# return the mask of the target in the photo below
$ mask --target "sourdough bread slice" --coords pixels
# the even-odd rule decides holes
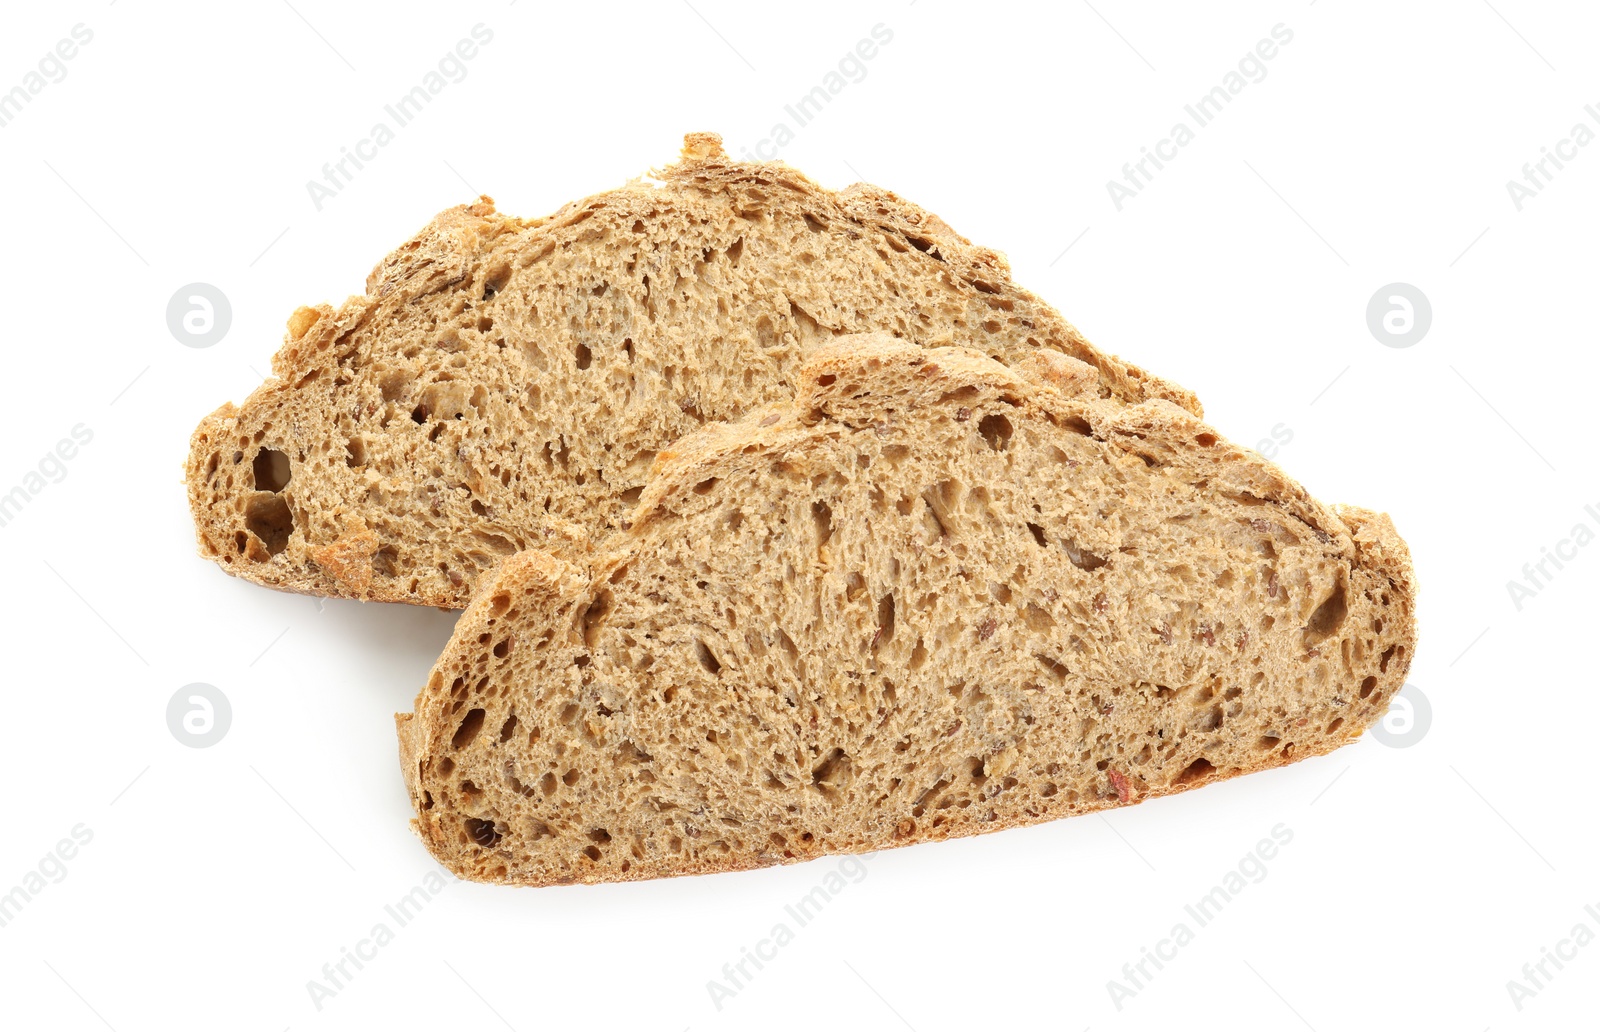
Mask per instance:
[[[1003,829],[1131,803],[1326,752],[1355,739],[1386,710],[1412,659],[1414,587],[1408,551],[1385,515],[1323,506],[1258,454],[1233,446],[1187,411],[1162,399],[1127,406],[1101,396],[1094,371],[1066,357],[1010,369],[969,348],[928,349],[878,336],[845,338],[811,354],[792,402],[767,406],[730,425],[710,425],[660,455],[617,551],[578,562],[532,549],[507,558],[467,609],[410,714],[397,715],[402,765],[422,839],[438,861],[465,878],[530,885],[620,880],[740,869]]]
[[[938,218],[881,189],[860,184],[835,194],[782,165],[730,162],[712,134],[689,136],[682,158],[652,182],[635,182],[529,221],[496,214],[490,200],[446,211],[373,270],[364,296],[295,312],[271,379],[238,408],[226,404],[199,424],[185,471],[201,552],[228,571],[265,585],[321,595],[461,607],[482,574],[509,553],[533,546],[572,558],[625,521],[658,450],[707,421],[733,419],[755,406],[789,397],[804,356],[838,334],[877,329],[923,345],[967,337],[1003,363],[1041,352],[1068,355],[1091,364],[1095,393],[1131,403],[1161,396],[1199,413],[1192,395],[1094,349],[1047,304],[1011,283],[1005,259],[964,239]]]

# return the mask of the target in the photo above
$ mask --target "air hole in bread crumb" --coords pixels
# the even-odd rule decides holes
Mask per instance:
[[[1190,764],[1173,779],[1172,784],[1177,785],[1186,785],[1210,777],[1216,773],[1216,767],[1206,758],[1202,757],[1195,760]]]
[[[1070,672],[1063,662],[1042,654],[1035,654],[1034,658],[1039,662],[1041,666],[1059,681],[1064,681],[1068,676]]]
[[[508,655],[510,647],[510,639],[503,639],[494,645],[493,652],[495,658],[503,659]]]
[[[694,486],[693,491],[697,494],[703,495],[708,493],[715,487],[720,478],[712,477],[701,481]]]
[[[1003,415],[993,414],[980,419],[978,430],[988,444],[993,450],[1000,451],[1005,449],[1013,433],[1012,423]]]
[[[366,443],[362,438],[354,437],[348,440],[346,446],[346,463],[348,467],[355,468],[367,465]]]
[[[1377,686],[1377,677],[1368,675],[1363,681],[1360,688],[1360,698],[1365,699],[1369,697]]]
[[[409,369],[401,368],[387,371],[380,379],[378,384],[381,396],[385,402],[394,402],[403,396],[412,380],[413,376]]]
[[[1202,433],[1195,438],[1197,444],[1208,448],[1216,445],[1218,439],[1214,434],[1208,433]]]
[[[246,529],[260,539],[266,550],[266,555],[258,558],[265,559],[283,552],[294,527],[292,514],[285,499],[280,495],[255,495],[247,505],[245,516]],[[257,559],[259,553],[250,555],[252,559]]]
[[[496,294],[503,290],[510,277],[510,269],[508,265],[500,265],[490,270],[485,279],[483,295],[484,300],[492,299]]]
[[[696,639],[694,645],[694,652],[696,660],[706,671],[715,676],[720,672],[721,664],[703,641]]]
[[[1062,546],[1073,565],[1086,571],[1093,571],[1105,566],[1108,560],[1078,547],[1075,542],[1070,539],[1063,539]]]
[[[834,374],[825,374],[818,377],[816,381],[817,384],[824,387],[832,385],[837,379]]]
[[[819,553],[819,559],[825,561],[826,557],[822,550],[826,546],[832,535],[833,530],[831,509],[826,502],[818,500],[812,503],[811,510],[817,534],[817,545]]]
[[[1310,618],[1304,630],[1304,640],[1308,645],[1324,640],[1333,634],[1342,624],[1347,614],[1347,607],[1345,583],[1341,572],[1341,577],[1327,598],[1319,605]]]
[[[596,594],[584,611],[581,620],[582,637],[586,648],[594,649],[599,639],[600,633],[613,606],[613,595],[607,590],[602,590]]]
[[[469,817],[464,822],[467,831],[472,840],[482,848],[491,848],[498,844],[502,837],[497,830],[493,821]]]
[[[256,488],[263,491],[280,492],[290,481],[292,475],[289,457],[283,452],[268,448],[262,448],[256,455],[253,461],[253,470]]]
[[[892,641],[895,630],[895,601],[893,593],[887,593],[880,598],[877,608],[877,631],[874,636],[873,643],[873,648],[881,648]]]
[[[515,714],[511,714],[503,724],[498,736],[498,740],[503,743],[509,740],[514,733],[518,725],[519,719]]]
[[[580,342],[576,347],[575,355],[576,361],[576,368],[579,370],[586,370],[590,368],[592,357],[590,347]]]
[[[394,576],[397,572],[398,551],[392,546],[386,545],[379,548],[372,558],[372,565],[374,573],[381,576]]]
[[[467,712],[450,741],[452,750],[458,751],[471,744],[481,729],[485,718],[485,711],[480,708],[473,708]]]
[[[853,772],[850,758],[843,749],[835,748],[812,770],[812,785],[831,801],[837,802],[841,791],[849,786]]]

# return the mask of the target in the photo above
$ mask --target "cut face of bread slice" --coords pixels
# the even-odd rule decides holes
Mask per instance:
[[[532,885],[642,878],[740,869],[1002,829],[1127,804],[1329,751],[1360,736],[1402,684],[1414,650],[1413,579],[1407,550],[1385,515],[1324,507],[1260,456],[1233,446],[1189,413],[1165,400],[1124,406],[1097,394],[1093,374],[1067,358],[1009,369],[970,349],[923,349],[879,336],[819,348],[802,368],[797,397],[693,435],[660,456],[618,550],[584,565],[534,550],[509,557],[466,611],[411,713],[398,716],[403,768],[421,837],[439,861],[466,878]]]
[[[1162,396],[1199,413],[1193,396],[1094,349],[1048,305],[1011,283],[1005,259],[962,238],[936,217],[886,191],[863,185],[832,193],[782,165],[731,163],[711,135],[698,135],[657,183],[636,182],[531,221],[498,215],[489,201],[447,211],[376,268],[361,298],[295,312],[271,379],[238,408],[227,404],[203,421],[193,435],[186,477],[201,552],[230,572],[269,586],[323,595],[461,607],[482,574],[509,553],[532,546],[571,558],[624,523],[657,452],[706,421],[735,419],[754,406],[791,397],[800,364],[811,351],[841,334],[876,329],[925,346],[964,336],[1008,365],[1037,353],[1072,356],[1089,364],[1093,393],[1131,403]]]

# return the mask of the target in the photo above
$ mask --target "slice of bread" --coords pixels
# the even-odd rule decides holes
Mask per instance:
[[[507,558],[466,611],[410,714],[397,715],[402,765],[422,839],[438,861],[465,878],[532,885],[620,880],[740,869],[1003,829],[1131,803],[1330,751],[1359,737],[1403,682],[1414,651],[1414,580],[1406,547],[1385,515],[1323,506],[1261,456],[1230,444],[1189,412],[1163,399],[1125,406],[1101,396],[1095,371],[1062,356],[1010,369],[969,348],[928,349],[873,335],[818,348],[802,367],[795,397],[692,435],[659,456],[617,551],[578,562],[533,549]]]
[[[708,420],[725,420],[792,394],[803,358],[836,335],[877,329],[926,346],[964,337],[1006,364],[1040,352],[1072,356],[1092,366],[1094,393],[1129,403],[1163,397],[1199,414],[1193,395],[1094,349],[1050,306],[1010,282],[1007,262],[896,195],[864,184],[831,193],[783,165],[730,162],[714,135],[689,136],[680,162],[643,181],[569,205],[546,219],[523,220],[496,214],[490,200],[446,211],[373,270],[365,296],[295,312],[270,379],[239,408],[226,404],[199,424],[185,471],[201,553],[232,573],[272,587],[323,595],[457,607],[465,605],[479,578],[505,555],[532,546],[574,559],[625,521],[657,452]]]

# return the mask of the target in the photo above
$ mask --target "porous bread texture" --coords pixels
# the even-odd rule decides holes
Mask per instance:
[[[802,368],[796,397],[694,434],[659,456],[618,550],[577,563],[533,549],[508,558],[469,606],[410,713],[397,715],[401,760],[422,840],[440,862],[464,878],[527,885],[624,880],[741,869],[986,832],[1124,805],[1326,752],[1361,736],[1403,682],[1414,651],[1414,581],[1407,550],[1386,515],[1322,505],[1260,455],[1234,446],[1185,410],[1161,399],[1126,406],[1099,395],[1093,371],[1066,357],[1008,369],[972,349],[919,347],[875,335],[841,340],[815,352]]]
[[[1005,259],[964,239],[938,218],[889,192],[863,184],[832,193],[783,165],[731,162],[713,134],[689,136],[680,162],[643,181],[569,205],[545,219],[523,220],[497,214],[490,199],[444,212],[373,271],[364,296],[295,312],[271,379],[238,408],[227,404],[202,421],[193,436],[185,474],[201,552],[229,572],[268,586],[320,595],[462,607],[481,576],[507,554],[534,546],[572,559],[624,523],[658,450],[709,420],[734,419],[756,405],[788,398],[805,355],[839,334],[877,329],[923,345],[967,337],[1003,363],[1041,352],[1074,356],[1092,365],[1096,393],[1129,402],[1164,396],[1198,413],[1193,395],[1094,349],[1049,305],[1011,283]]]

